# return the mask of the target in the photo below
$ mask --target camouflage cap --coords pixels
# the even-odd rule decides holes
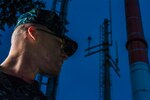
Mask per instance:
[[[29,23],[39,24],[45,26],[50,30],[52,31],[51,34],[63,39],[64,41],[65,39],[64,46],[64,50],[65,52],[69,57],[74,54],[78,47],[77,43],[73,40],[65,35],[63,31],[63,27],[64,29],[65,27],[62,22],[59,16],[53,11],[46,10],[40,9],[34,9],[30,11],[25,13],[26,14],[22,14],[18,19],[16,26],[17,27],[22,24]]]

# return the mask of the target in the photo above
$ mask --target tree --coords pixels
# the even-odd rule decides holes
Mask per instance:
[[[8,25],[8,27],[14,26],[16,23],[17,19],[19,15],[28,11],[29,11],[34,8],[43,8],[45,7],[45,3],[43,1],[35,0],[37,1],[33,0],[1,0],[0,3],[0,30],[6,31],[5,30],[5,25]]]

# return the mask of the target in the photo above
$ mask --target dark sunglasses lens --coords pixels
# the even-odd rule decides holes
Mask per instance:
[[[69,56],[70,56],[74,53],[75,49],[74,45],[73,45],[69,42],[64,44],[64,48],[63,48],[65,53]]]

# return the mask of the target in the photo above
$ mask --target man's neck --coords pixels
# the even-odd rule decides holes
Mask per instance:
[[[38,70],[36,66],[33,65],[29,57],[28,60],[26,60],[27,58],[19,56],[20,57],[16,57],[18,58],[8,56],[4,62],[2,63],[0,67],[1,67],[0,69],[5,73],[10,75],[18,77],[22,79],[28,83],[32,83],[34,79],[36,74],[37,74]]]

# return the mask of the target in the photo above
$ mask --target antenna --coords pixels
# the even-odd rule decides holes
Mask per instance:
[[[116,60],[114,61],[111,56],[110,53],[110,46],[112,46],[112,32],[111,15],[111,0],[109,0],[109,4],[110,12],[109,11],[110,17],[109,15],[110,19],[109,21],[106,17],[106,19],[104,19],[104,21],[102,25],[100,25],[100,33],[99,40],[100,38],[99,44],[95,45],[91,47],[89,47],[84,51],[89,52],[84,56],[86,57],[94,54],[99,53],[100,66],[101,66],[99,70],[99,75],[102,75],[98,77],[102,79],[99,79],[100,83],[99,81],[99,93],[100,91],[99,96],[100,94],[99,99],[100,100],[111,100],[111,89],[110,72],[110,68],[114,68],[113,69],[119,78],[120,76],[120,71],[118,67],[118,49],[116,49]],[[98,48],[98,50],[92,51],[93,49],[97,48]],[[116,44],[116,48],[118,48],[117,46]],[[103,74],[100,74],[101,73]]]
[[[111,14],[112,16],[111,11],[111,0],[109,0],[109,11],[110,23],[110,43],[112,46],[113,41],[112,43],[112,18]]]
[[[117,40],[116,43],[116,64],[118,64],[118,49]]]
[[[0,39],[1,39],[2,35],[0,33]],[[1,40],[0,41],[0,46],[2,44]]]
[[[90,35],[88,38],[88,49],[90,47],[91,39],[92,39]],[[90,50],[88,50],[88,53],[90,53]]]

